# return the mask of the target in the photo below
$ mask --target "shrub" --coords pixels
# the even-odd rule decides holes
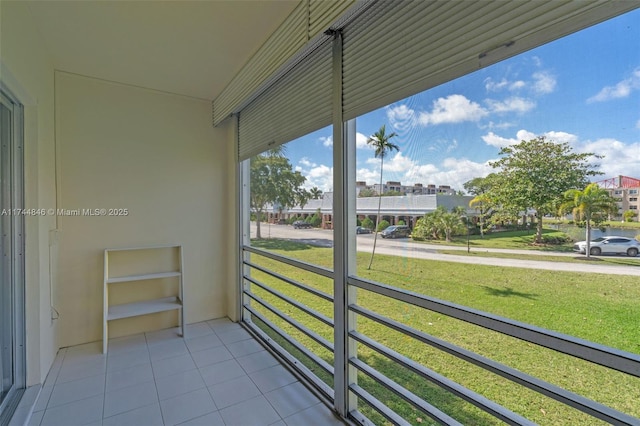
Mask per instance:
[[[318,227],[321,225],[322,221],[322,220],[319,215],[315,214],[310,218],[309,223],[314,227]]]
[[[397,224],[398,225],[406,225],[405,221],[401,220],[399,220]]]
[[[362,224],[359,218],[356,218],[356,226],[362,226]]]
[[[377,232],[379,232],[385,229],[390,226],[389,222],[385,220],[381,220],[376,229]]]
[[[562,235],[543,235],[542,238],[542,244],[556,245],[560,245],[571,242],[573,241],[571,237],[565,234],[560,234]]]
[[[374,229],[374,225],[373,221],[369,218],[367,217],[361,221],[361,226],[362,226],[368,229],[372,230]]]

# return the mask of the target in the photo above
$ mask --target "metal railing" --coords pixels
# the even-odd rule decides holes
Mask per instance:
[[[460,424],[452,415],[443,411],[359,358],[356,350],[349,353],[344,366],[335,366],[311,350],[266,316],[266,312],[329,352],[335,354],[334,344],[297,318],[293,318],[255,292],[258,291],[290,306],[305,316],[333,329],[335,325],[333,319],[259,280],[250,271],[257,271],[290,287],[301,290],[325,302],[335,303],[332,295],[290,278],[260,264],[253,259],[244,259],[243,264],[248,272],[243,275],[245,300],[243,304],[249,327],[287,360],[303,376],[331,401],[336,391],[312,371],[315,367],[334,378],[339,374],[364,374],[375,383],[440,424]],[[634,377],[640,377],[640,356],[556,332],[416,293],[355,277],[349,277],[346,285],[399,301],[526,342],[627,374]],[[476,353],[411,327],[354,303],[348,303],[348,311],[357,318],[361,317],[463,361],[593,417],[612,424],[640,425],[639,419]],[[356,328],[348,332],[349,339],[426,381],[508,424],[529,426],[534,422],[430,369],[426,366],[382,344],[361,332]],[[358,383],[356,377],[347,377],[348,392],[365,403],[392,424],[409,424],[404,418]],[[333,280],[333,271],[321,267],[252,247],[245,247],[244,251]],[[371,422],[358,408],[356,403],[349,411],[350,419],[363,425]],[[288,345],[310,361],[304,362],[292,355],[283,345]]]

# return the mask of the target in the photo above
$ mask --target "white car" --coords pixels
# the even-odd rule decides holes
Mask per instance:
[[[609,236],[605,237],[601,237],[591,241],[590,246],[590,255],[611,254],[626,254],[632,257],[636,257],[640,251],[640,242],[635,239],[631,238],[615,236]],[[581,241],[574,244],[573,250],[580,253],[586,253],[586,241]]]

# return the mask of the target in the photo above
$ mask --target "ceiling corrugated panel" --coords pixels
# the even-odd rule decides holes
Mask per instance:
[[[303,0],[282,25],[249,61],[213,103],[213,124],[217,125],[245,105],[256,96],[257,92],[271,81],[277,80],[276,72],[280,70],[283,66],[306,46],[308,42],[324,32],[334,22],[353,4],[356,0]]]
[[[239,119],[239,159],[243,160],[330,124],[332,119],[331,101],[332,97],[332,44],[328,39],[298,66],[273,85],[241,111]]]

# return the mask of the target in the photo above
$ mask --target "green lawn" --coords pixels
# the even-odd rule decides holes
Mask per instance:
[[[547,255],[537,255],[533,256],[526,254],[492,252],[482,251],[480,248],[479,251],[472,251],[469,253],[459,250],[448,250],[445,249],[436,251],[439,253],[462,256],[477,257],[484,257],[527,260],[540,261],[561,262],[581,264],[601,264],[617,266],[635,266],[640,267],[640,257],[632,258],[615,258],[604,256],[593,256],[588,259],[583,255],[576,254],[576,257],[560,256],[551,254]]]
[[[586,339],[630,352],[640,353],[640,288],[637,277],[561,272],[453,263],[377,255],[371,271],[366,270],[368,254],[358,253],[358,276]],[[400,322],[640,418],[640,380],[524,342],[363,290],[358,290],[358,304]],[[433,370],[540,424],[600,424],[595,420],[572,409],[377,324],[360,317],[357,322],[359,331]],[[469,404],[396,365],[363,345],[358,345],[358,357],[465,424],[498,424],[495,420]],[[262,246],[287,256],[331,268],[332,250],[313,247],[290,242],[254,242],[254,246]],[[404,403],[363,375],[358,375],[359,384],[390,406],[413,424],[429,424],[427,416]],[[257,271],[251,274],[259,280],[332,318],[332,304]],[[332,294],[332,281],[266,258],[253,256],[254,261],[282,274]],[[333,340],[331,328],[303,314],[297,309],[262,290],[254,290],[263,298],[329,340]],[[333,362],[333,354],[262,308],[266,316],[328,362]],[[362,408],[377,423],[385,423],[373,410]],[[330,384],[330,376],[319,373],[320,377]]]
[[[568,252],[572,251],[573,243],[568,243],[561,245],[539,245],[533,244],[535,234],[535,230],[527,231],[505,231],[489,233],[483,236],[477,235],[471,235],[469,239],[471,248],[489,248],[520,249],[559,252]],[[446,245],[467,246],[467,236],[455,236],[450,243],[442,240],[427,240],[423,242],[429,244]],[[564,233],[559,231],[548,229],[543,229],[543,235],[551,237],[564,235]]]

